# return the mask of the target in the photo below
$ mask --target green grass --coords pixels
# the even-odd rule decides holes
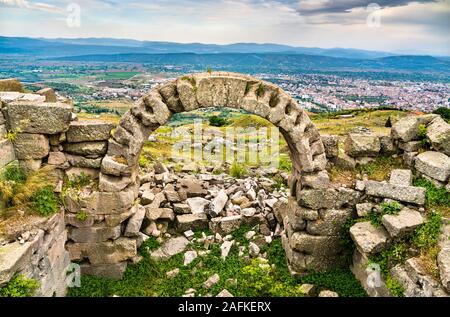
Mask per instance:
[[[448,212],[450,209],[450,193],[448,193],[444,187],[437,187],[431,182],[423,178],[418,178],[413,181],[414,186],[422,187],[426,189],[426,208],[432,208],[441,207]]]
[[[437,213],[431,213],[428,217],[427,222],[419,226],[415,231],[413,235],[411,240],[414,246],[422,250],[431,248],[437,244],[439,238],[440,232],[442,225],[442,216]]]
[[[236,162],[232,162],[234,163],[231,165],[229,173],[230,175],[231,176],[235,178],[241,178],[246,176],[248,172],[246,168],[243,165]]]
[[[53,186],[45,186],[34,193],[30,200],[32,204],[33,208],[39,215],[44,216],[48,216],[57,212],[59,207],[59,202],[58,198],[54,192]]]
[[[338,293],[340,297],[367,297],[367,294],[359,282],[352,273],[349,269],[335,269],[328,272],[323,273],[319,273],[315,272],[309,274],[299,280],[302,283],[307,283],[312,284],[318,286],[322,290],[329,290],[334,291]]]
[[[140,73],[138,72],[106,72],[102,74],[97,76],[97,79],[108,80],[125,80],[129,79],[134,76]]]
[[[397,297],[404,297],[405,288],[395,279],[392,276],[388,275],[386,279],[386,286],[389,290],[392,296]]]
[[[151,260],[147,250],[153,250],[159,247],[159,243],[153,238],[149,238],[139,250],[144,259],[139,263],[134,265],[129,265],[122,280],[116,281],[90,276],[82,276],[81,288],[70,288],[68,295],[74,297],[95,297],[116,295],[121,296],[160,296],[164,297],[173,296],[179,297],[183,295],[187,289],[192,288],[197,290],[196,295],[217,294],[225,288],[235,296],[247,297],[252,296],[304,296],[299,287],[303,283],[315,281],[320,288],[336,291],[342,296],[365,296],[364,291],[349,270],[338,270],[326,273],[315,273],[300,280],[295,279],[289,272],[287,265],[284,251],[279,238],[275,239],[270,245],[261,249],[268,254],[268,262],[257,260],[246,260],[238,255],[238,247],[235,243],[226,260],[222,260],[220,254],[220,244],[213,244],[210,248],[210,254],[198,257],[187,266],[183,266],[183,254],[179,254],[166,261],[158,262]],[[232,233],[234,240],[242,245],[248,245],[244,235],[251,227],[243,226]],[[221,280],[209,290],[204,288],[203,284],[211,275],[218,273]],[[171,279],[165,273],[176,268],[180,268],[179,274]],[[193,242],[188,249],[203,250],[202,245]]]
[[[0,297],[29,297],[33,296],[40,285],[39,282],[33,279],[27,279],[24,275],[20,274],[14,276],[7,284],[0,289]]]
[[[357,166],[357,171],[362,174],[367,174],[369,178],[374,180],[381,181],[387,179],[391,171],[395,169],[404,168],[403,160],[399,157],[394,159],[392,156],[378,156],[374,161],[367,164]]]

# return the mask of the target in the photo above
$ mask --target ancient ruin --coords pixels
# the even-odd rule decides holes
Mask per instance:
[[[414,171],[438,185],[449,188],[450,168],[450,125],[436,115],[407,117],[394,125],[391,135],[381,137],[369,131],[356,131],[349,134],[345,143],[345,153],[339,152],[337,136],[321,136],[308,116],[292,97],[273,84],[240,74],[220,72],[186,75],[154,89],[141,99],[122,117],[118,126],[98,121],[77,121],[70,100],[57,100],[47,91],[41,95],[11,92],[1,94],[0,131],[0,168],[17,159],[26,170],[34,171],[45,165],[54,167],[56,189],[61,192],[67,180],[83,173],[98,181],[94,187],[64,189],[64,210],[48,219],[7,237],[0,248],[0,286],[8,282],[16,272],[26,272],[41,281],[40,296],[65,295],[65,272],[71,260],[80,263],[83,274],[120,278],[129,262],[137,256],[137,249],[152,231],[142,226],[145,219],[151,223],[163,219],[182,234],[193,229],[209,228],[220,235],[225,235],[244,222],[268,227],[267,236],[281,235],[291,273],[300,275],[310,270],[324,271],[343,265],[348,251],[341,244],[340,238],[343,226],[349,219],[366,216],[383,199],[396,200],[402,205],[399,214],[382,216],[382,226],[376,228],[368,221],[357,222],[349,229],[356,246],[352,270],[371,296],[389,296],[389,290],[382,284],[374,288],[366,284],[369,273],[366,269],[368,256],[386,248],[399,237],[405,237],[425,221],[425,188],[412,186],[412,170],[393,170],[389,183],[361,179],[352,187],[331,182],[327,168],[333,165],[352,168],[381,154],[400,155]],[[200,180],[187,177],[172,180],[165,166],[155,166],[155,174],[148,177],[140,175],[138,161],[144,143],[154,130],[166,123],[173,114],[208,107],[225,107],[242,109],[266,119],[279,128],[289,147],[293,170],[289,178],[289,197],[269,201],[257,186],[249,185],[245,192],[238,186],[218,191],[205,200],[206,185],[215,180],[211,177]],[[407,287],[407,296],[446,296],[450,289],[449,240],[442,237],[441,250],[438,258],[441,281],[432,280],[420,273],[412,258],[393,272]],[[252,204],[243,207],[238,215],[228,216],[222,212],[228,200],[235,202],[247,195],[261,200],[260,210],[256,211]],[[418,125],[426,125],[432,149],[419,153]],[[7,131],[16,131],[14,142],[1,138]],[[151,256],[160,259],[171,255],[166,248]],[[183,237],[173,243],[182,250],[188,240]],[[26,237],[20,236],[24,231],[33,232]],[[252,252],[259,253],[257,245]],[[78,216],[82,210],[83,220]],[[448,223],[445,228],[448,237]]]

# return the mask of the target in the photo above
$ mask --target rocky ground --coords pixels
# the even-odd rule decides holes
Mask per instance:
[[[193,164],[184,166],[184,172],[174,173],[172,164],[165,165],[159,162],[153,165],[154,171],[142,175],[138,210],[127,224],[124,235],[131,236],[141,235],[143,241],[138,256],[133,259],[135,264],[129,267],[122,280],[115,281],[93,277],[83,277],[82,289],[71,289],[68,295],[75,296],[123,296],[134,295],[159,296],[365,296],[364,291],[348,269],[325,274],[310,274],[299,279],[291,276],[286,261],[280,238],[281,227],[276,218],[277,209],[287,203],[286,173],[271,169],[256,168],[248,172],[254,176],[233,177],[224,173],[218,174],[216,170],[227,171],[228,166],[205,166]]]

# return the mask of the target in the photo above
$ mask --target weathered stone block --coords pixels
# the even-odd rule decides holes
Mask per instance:
[[[433,119],[431,123],[427,126],[427,136],[431,142],[434,149],[447,155],[450,156],[450,125],[440,117],[436,117],[438,118]]]
[[[332,135],[324,135],[322,136],[321,137],[322,141],[325,148],[326,157],[329,158],[337,157],[339,153],[338,145],[339,141],[339,140],[338,136]]]
[[[450,157],[442,153],[430,151],[419,154],[415,157],[415,167],[417,171],[437,180],[442,182],[446,182],[450,176]]]
[[[412,184],[412,177],[413,179],[412,171],[407,169],[406,170],[398,169],[394,169],[396,170],[392,170],[390,177],[389,183],[394,185],[403,186],[411,186]]]
[[[47,156],[50,150],[49,141],[44,135],[39,134],[35,134],[19,133],[14,142],[14,146],[17,159],[40,159]]]
[[[398,139],[404,142],[408,142],[413,140],[417,140],[418,136],[418,129],[419,125],[423,124],[427,124],[438,116],[433,114],[427,114],[429,115],[415,116],[408,116],[401,119],[396,122],[392,127],[391,131],[391,135],[393,139]]]
[[[106,154],[107,150],[107,147],[108,143],[104,141],[98,141],[94,142],[88,142],[70,143],[66,143],[64,146],[64,150],[69,153],[72,154],[84,156],[95,155],[102,155]]]
[[[388,183],[369,180],[366,183],[366,193],[369,195],[379,197],[392,199],[415,204],[422,205],[425,203],[425,189],[421,187],[405,186],[400,186]]]
[[[80,265],[81,269],[81,275],[88,275],[95,276],[103,278],[112,279],[114,280],[121,279],[127,267],[127,262],[126,261],[117,263],[109,264],[98,264],[100,265],[82,264]]]
[[[87,258],[92,265],[107,264],[112,264],[122,262],[136,256],[137,252],[136,240],[122,237],[121,237],[116,240],[103,242],[89,243],[68,243],[66,247],[70,254],[72,260],[79,260]]]
[[[92,168],[96,169],[100,167],[102,159],[101,157],[95,158],[89,158],[82,156],[76,155],[66,154],[67,161],[68,161],[70,165],[75,167]]]
[[[338,236],[341,234],[343,226],[348,219],[351,218],[353,213],[351,209],[347,209],[337,210],[332,209],[330,210],[320,210],[319,212],[320,218],[315,221],[308,221],[307,224],[306,231],[310,234],[314,235],[327,236]]]
[[[369,222],[360,222],[353,225],[350,229],[350,234],[358,249],[362,252],[367,254],[371,254],[376,253],[384,249],[387,245],[389,241],[389,237],[388,233],[384,228],[380,227],[379,228],[375,227]]]
[[[381,147],[380,141],[378,136],[374,134],[364,133],[349,133],[346,139],[345,144],[345,153],[352,157],[376,156],[379,154]]]
[[[358,191],[353,190],[345,188],[339,188],[338,190],[329,188],[325,188],[321,189],[316,189],[304,190],[300,191],[300,197],[297,197],[300,205],[312,209],[317,210],[322,208],[331,209],[341,209],[345,205],[353,205],[357,203],[361,195]]]
[[[66,133],[68,142],[73,143],[83,142],[90,141],[104,141],[108,140],[110,136],[110,132],[114,126],[113,124],[105,122],[99,121],[89,120],[87,121],[77,121],[71,122],[68,130]]]
[[[336,255],[342,251],[342,247],[340,243],[339,238],[334,236],[315,236],[302,232],[294,232],[290,238],[289,242],[291,247],[296,251],[305,253],[309,255],[328,256]]]
[[[49,102],[54,103],[58,101],[55,92],[52,88],[46,87],[48,88],[44,88],[37,91],[36,94],[40,95],[45,97],[45,102]]]
[[[145,208],[142,206],[135,206],[136,211],[132,217],[130,218],[128,222],[125,230],[124,235],[125,236],[131,237],[136,236],[139,234],[146,212]]]
[[[114,227],[108,227],[100,225],[95,225],[91,227],[86,227],[76,228],[78,227],[69,228],[69,234],[68,236],[72,241],[82,243],[101,242],[106,241],[110,239],[117,239],[121,234],[121,230],[120,226]]]
[[[19,130],[24,133],[45,134],[55,134],[67,131],[71,120],[73,107],[70,105],[63,103],[33,103],[22,101],[9,103],[6,108],[6,112],[10,123],[10,128],[13,130],[21,129]]]
[[[178,230],[183,232],[189,230],[199,230],[208,228],[208,219],[206,215],[207,214],[201,213],[199,214],[191,214],[177,215],[176,218],[176,225]]]
[[[14,148],[11,142],[7,140],[2,140],[4,141],[0,141],[0,168],[4,167],[5,166],[16,159],[15,154]]]
[[[403,236],[414,231],[415,228],[424,222],[424,219],[420,213],[414,210],[405,208],[400,211],[398,215],[383,215],[382,219],[382,223],[389,233],[392,238]]]
[[[400,141],[398,147],[400,149],[406,152],[416,152],[420,149],[422,144],[421,141],[414,141],[404,142]]]

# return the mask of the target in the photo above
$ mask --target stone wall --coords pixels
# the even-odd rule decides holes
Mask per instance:
[[[13,235],[17,240],[2,241],[0,244],[0,288],[5,285],[16,275],[21,274],[27,278],[32,278],[40,283],[35,295],[48,297],[55,296],[64,296],[67,290],[66,279],[67,269],[70,263],[69,254],[65,249],[65,245],[67,238],[67,231],[65,227],[64,212],[62,209],[60,212],[47,219],[39,217],[35,218],[32,224],[28,224],[28,228],[17,228],[17,230]]]

